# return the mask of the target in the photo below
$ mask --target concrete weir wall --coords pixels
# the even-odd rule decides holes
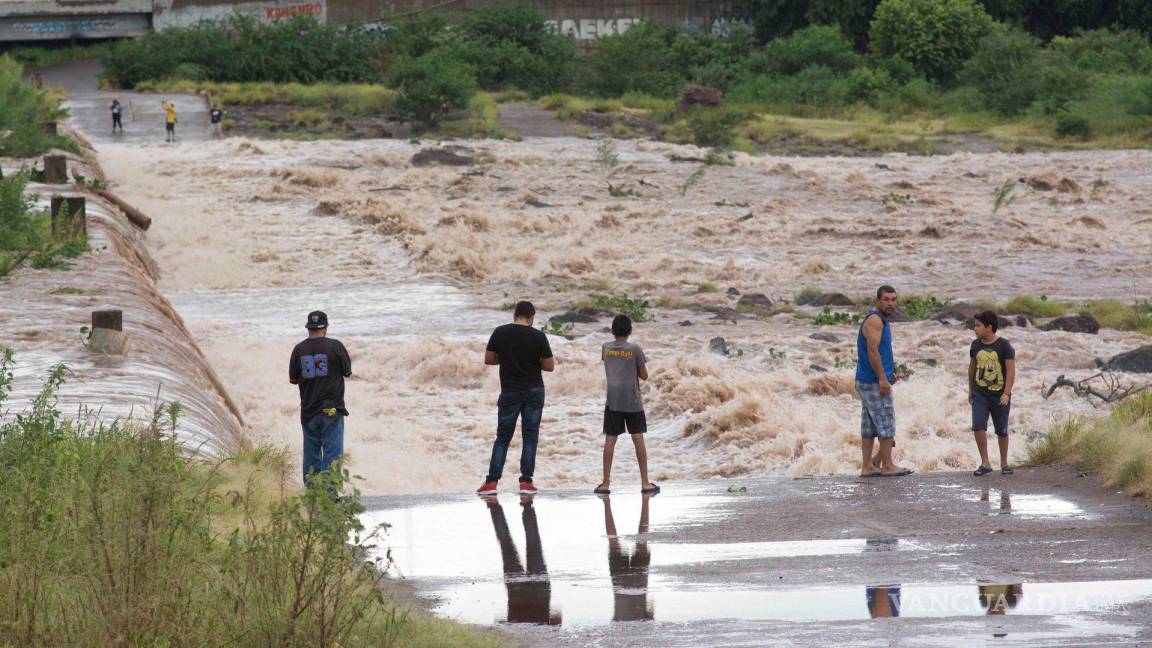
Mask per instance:
[[[534,0],[533,4],[543,12],[549,24],[556,32],[571,36],[580,43],[589,43],[605,36],[622,33],[638,22],[648,20],[690,32],[706,32],[725,35],[733,24],[747,22],[738,0]],[[382,3],[365,0],[328,0],[328,19],[334,23],[347,24],[370,22],[432,10],[461,14],[492,4],[492,0],[458,0],[446,2],[433,0],[390,0]]]
[[[237,13],[273,20],[296,15],[309,15],[332,24],[369,26],[402,16],[433,10],[462,14],[490,4],[491,0],[308,0],[0,0],[0,41],[67,40],[141,36],[153,30],[187,26]],[[605,36],[623,33],[641,20],[649,20],[691,32],[705,32],[723,35],[736,23],[746,23],[737,0],[534,0],[534,4],[544,13],[552,29],[585,45]]]
[[[129,418],[147,422],[156,406],[179,401],[182,411],[176,433],[188,448],[209,456],[219,456],[247,444],[240,414],[190,335],[178,313],[156,287],[158,271],[147,250],[143,234],[116,204],[75,184],[29,184],[28,191],[44,207],[55,197],[86,200],[86,227],[92,251],[73,261],[69,270],[20,269],[0,285],[0,349],[11,349],[16,363],[11,393],[0,407],[0,416],[14,415],[29,407],[39,392],[51,367],[63,362],[69,370],[55,406],[65,415],[100,421]],[[98,337],[88,338],[82,328],[93,325],[93,311],[121,311],[124,349],[92,348]],[[68,173],[77,172],[89,178],[101,178],[100,168],[88,160],[65,154]],[[0,168],[10,174],[33,161],[0,159]]]

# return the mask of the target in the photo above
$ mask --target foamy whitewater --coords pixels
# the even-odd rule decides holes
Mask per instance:
[[[298,396],[286,378],[288,353],[303,334],[304,314],[317,307],[330,313],[331,335],[346,342],[356,377],[348,384],[346,446],[366,493],[457,491],[476,487],[484,474],[495,426],[496,372],[481,362],[490,329],[512,319],[500,305],[526,297],[539,306],[538,325],[592,292],[619,291],[660,305],[633,336],[649,357],[651,378],[643,389],[651,430],[648,441],[654,479],[851,473],[859,469],[859,405],[853,394],[854,326],[816,326],[797,309],[758,319],[716,320],[704,307],[733,307],[728,287],[788,301],[806,285],[862,297],[881,283],[893,283],[901,293],[1002,301],[1023,293],[1069,300],[1150,297],[1152,210],[1148,205],[1150,153],[1122,151],[843,159],[734,156],[734,166],[709,166],[695,183],[688,181],[701,164],[672,161],[671,154],[701,156],[699,149],[646,142],[618,142],[620,164],[611,170],[597,164],[595,141],[559,138],[470,144],[486,161],[473,167],[415,168],[408,161],[421,146],[396,141],[310,142],[221,141],[164,146],[102,145],[99,157],[117,191],[156,219],[148,238],[168,294],[241,409],[253,437],[299,449]],[[967,350],[972,334],[956,324],[931,321],[894,325],[895,353],[915,374],[895,387],[898,433],[897,460],[920,470],[972,469],[976,464],[966,399]],[[604,379],[597,349],[607,338],[606,321],[575,325],[576,339],[551,338],[558,368],[549,376],[536,479],[541,487],[593,485],[599,478]],[[1106,330],[1094,336],[1013,327],[1002,331],[1019,352],[1013,412],[1013,457],[1023,457],[1027,442],[1064,418],[1103,413],[1065,390],[1044,401],[1040,390],[1057,376],[1087,377],[1094,361],[1149,342],[1143,335]],[[1047,173],[1076,182],[1077,190],[1040,192],[1018,183],[1011,203],[992,216],[993,192],[1003,181]],[[617,451],[617,481],[636,479],[630,443]],[[709,352],[709,340],[720,335],[735,351],[728,357]],[[613,199],[609,184],[640,195]],[[516,475],[517,438],[505,473]],[[839,343],[811,339],[816,332],[835,334]]]

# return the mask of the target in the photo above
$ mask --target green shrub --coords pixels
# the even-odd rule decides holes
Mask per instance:
[[[380,577],[373,563],[361,562],[376,534],[362,527],[357,516],[363,510],[356,493],[333,499],[323,487],[268,503],[275,495],[257,491],[257,484],[273,481],[277,460],[275,452],[257,452],[210,464],[187,458],[194,452],[178,443],[179,404],[159,408],[151,420],[98,423],[95,417],[69,421],[57,408],[57,393],[69,372],[62,364],[52,368],[44,388],[23,413],[0,420],[0,509],[0,627],[12,645],[157,646],[257,645],[262,646],[375,646],[392,644],[406,619],[385,605],[375,587]],[[6,349],[0,362],[0,407],[10,387],[13,355]],[[323,475],[325,485],[338,488],[349,478],[347,473]],[[266,462],[230,483],[228,473],[259,461]]]
[[[1078,139],[1086,141],[1092,139],[1093,135],[1091,125],[1088,119],[1082,115],[1071,113],[1062,113],[1057,116],[1055,127],[1055,135],[1060,138]]]
[[[744,112],[733,109],[718,109],[698,108],[688,114],[687,123],[694,145],[710,147],[725,147],[730,146],[736,137],[737,133],[736,129],[745,118]]]
[[[55,148],[76,152],[78,148],[74,142],[63,136],[47,134],[42,126],[48,122],[55,122],[65,115],[57,106],[57,101],[46,91],[21,83],[23,68],[6,55],[0,55],[0,157],[34,157]]]
[[[432,51],[416,59],[403,58],[396,61],[389,70],[387,84],[396,90],[394,109],[401,118],[428,127],[436,126],[448,113],[464,109],[476,91],[476,81],[472,69],[451,56],[446,49]]]
[[[1018,30],[994,30],[980,40],[976,51],[965,65],[959,79],[964,83],[980,90],[985,106],[1004,115],[1019,114],[1028,108],[1039,94],[1041,87],[1041,58],[1037,41],[1025,32]]]
[[[743,74],[748,59],[754,50],[754,43],[747,29],[732,29],[727,36],[719,36],[707,33],[677,34],[669,44],[673,70],[687,82],[726,90]]]
[[[670,44],[674,34],[647,21],[632,26],[626,33],[603,37],[596,41],[595,50],[586,62],[587,73],[585,84],[591,93],[600,96],[620,96],[630,91],[663,98],[676,97],[684,80],[676,67],[671,52]]]
[[[586,305],[612,311],[618,314],[626,315],[635,322],[642,322],[647,321],[647,309],[649,305],[648,301],[629,297],[623,294],[594,294],[586,301]]]
[[[935,81],[951,81],[960,70],[965,61],[976,51],[979,40],[993,30],[995,24],[991,18],[975,0],[883,0],[877,8],[870,29],[872,51],[882,57],[899,56],[912,64],[922,74]]]
[[[35,202],[24,193],[29,179],[28,171],[10,174],[0,179],[0,251],[17,252],[24,252],[37,249],[51,239],[49,216],[43,211],[35,209]]]
[[[1133,30],[1119,30],[1098,29],[1094,30],[1077,30],[1073,37],[1057,37],[1053,39],[1050,46],[1053,52],[1067,57],[1070,63],[1080,69],[1110,74],[1125,73],[1146,73],[1152,70],[1152,48],[1146,35]]]
[[[391,24],[392,29],[387,32],[384,47],[392,56],[418,57],[448,43],[448,17],[443,13],[432,11],[413,14]]]
[[[385,38],[381,33],[348,29],[319,23],[314,17],[299,16],[267,23],[254,16],[234,14],[223,19],[203,22],[193,27],[168,29],[150,33],[143,38],[118,41],[103,56],[106,77],[121,86],[132,87],[144,80],[159,80],[190,72],[195,80],[232,81],[260,81],[313,83],[319,81],[354,82],[379,81],[382,75],[377,63],[384,48]]]
[[[1009,314],[1021,314],[1033,318],[1048,318],[1057,317],[1064,314],[1068,308],[1063,304],[1049,300],[1046,296],[1037,297],[1029,295],[1019,295],[1000,307],[1001,312]]]
[[[948,304],[949,300],[942,300],[934,296],[928,296],[926,297],[913,297],[903,300],[900,307],[902,312],[911,320],[915,321],[932,319],[941,310]]]
[[[813,25],[801,29],[785,37],[774,40],[765,47],[761,64],[764,68],[758,72],[794,75],[810,65],[821,65],[838,72],[846,72],[855,68],[860,64],[861,58],[853,49],[851,43],[843,34],[838,26],[822,25]]]
[[[452,50],[460,60],[471,65],[475,71],[479,85],[488,90],[515,88],[537,96],[566,90],[571,85],[577,53],[571,38],[551,33],[547,27],[543,13],[531,4],[522,1],[512,2],[501,1],[469,13],[464,20],[460,36]]]

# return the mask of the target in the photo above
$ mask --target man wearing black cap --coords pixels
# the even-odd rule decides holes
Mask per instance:
[[[295,346],[291,356],[289,371],[290,382],[299,386],[303,435],[303,474],[306,485],[311,481],[310,475],[324,471],[341,458],[343,441],[343,418],[348,415],[344,401],[344,379],[351,376],[351,361],[343,343],[326,336],[328,323],[326,313],[314,310],[307,317],[308,338]]]

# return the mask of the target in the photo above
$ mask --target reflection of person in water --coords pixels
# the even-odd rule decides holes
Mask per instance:
[[[1006,585],[979,585],[979,597],[981,605],[988,615],[1005,615],[1008,609],[1016,608],[1022,596],[1022,584],[1010,584]]]
[[[867,586],[866,591],[866,598],[871,618],[900,617],[901,593],[900,585],[883,585],[881,586]]]
[[[640,519],[635,546],[631,554],[625,553],[617,534],[609,496],[603,496],[605,520],[605,531],[608,538],[609,552],[608,558],[614,597],[614,612],[613,621],[638,621],[654,619],[654,609],[647,597],[649,570],[651,559],[646,537],[649,527],[649,508],[650,494],[643,494],[642,499]]]
[[[1011,514],[1011,502],[1010,495],[1007,491],[1001,490],[1000,494],[999,513],[1002,514]],[[989,488],[987,487],[982,489],[980,501],[985,502],[990,502],[990,497]]]
[[[530,495],[521,497],[522,520],[525,531],[527,570],[522,564],[516,547],[512,540],[503,509],[495,496],[485,498],[500,547],[503,564],[504,579],[508,597],[507,622],[512,623],[530,623],[556,625],[561,624],[561,616],[557,614],[553,616],[550,609],[551,588],[541,543],[536,514]]]

